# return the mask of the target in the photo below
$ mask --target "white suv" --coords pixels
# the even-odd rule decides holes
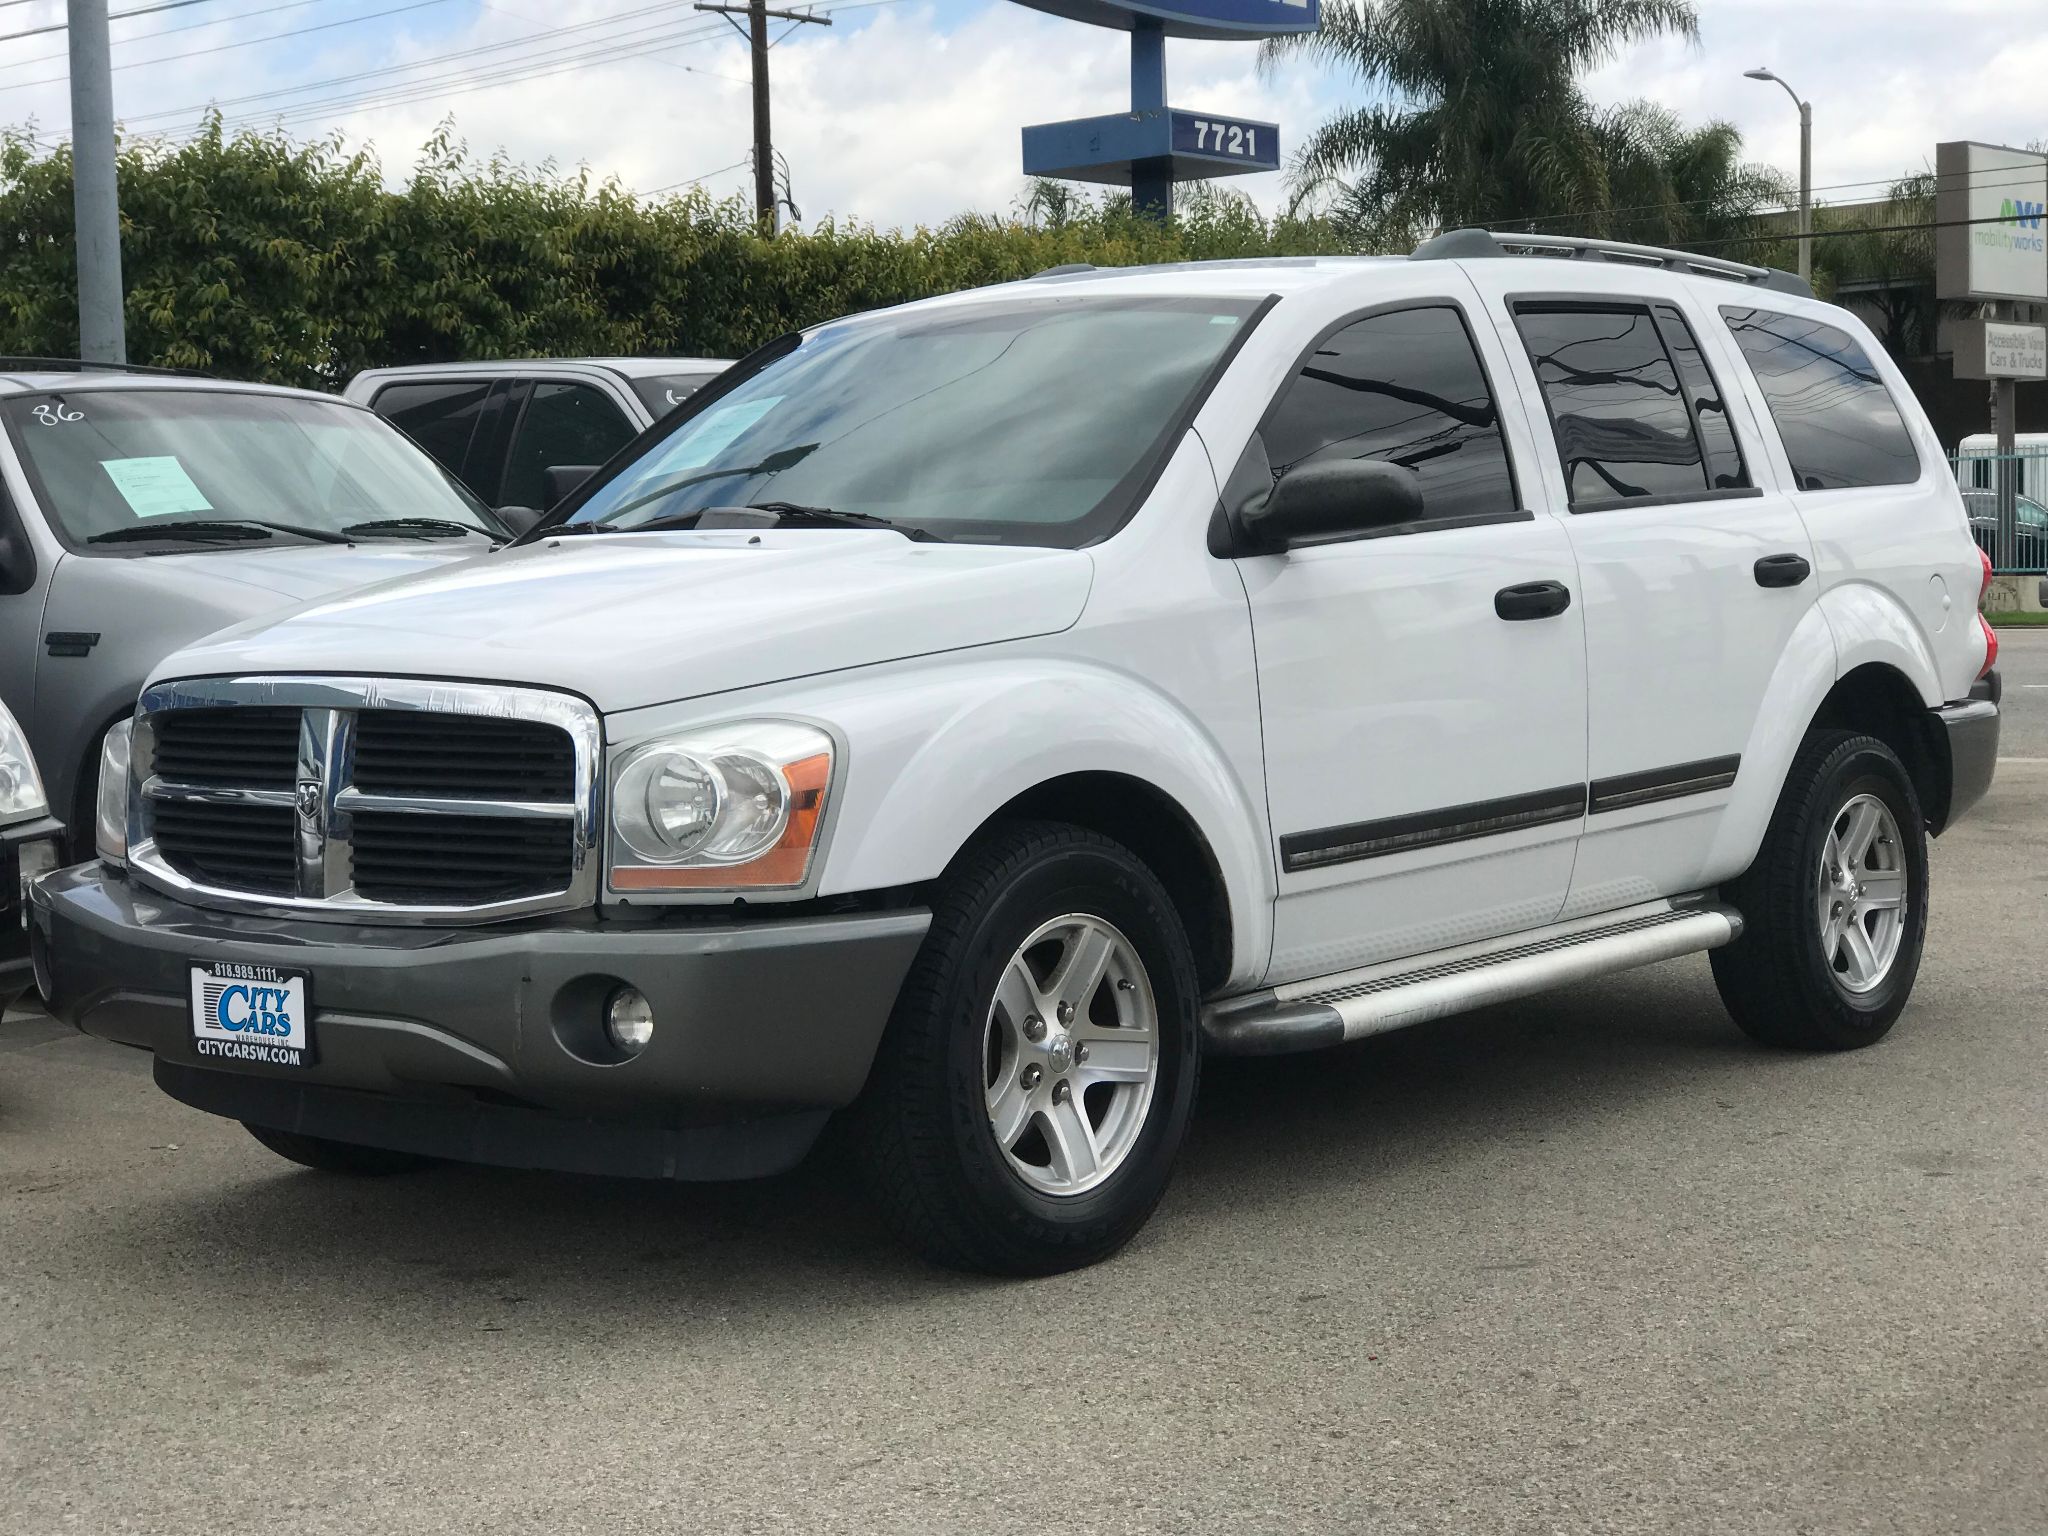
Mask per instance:
[[[41,881],[35,950],[51,1007],[90,1032],[152,1049],[160,1086],[306,1165],[374,1173],[441,1157],[691,1179],[769,1173],[800,1158],[832,1112],[848,1109],[883,1212],[934,1259],[1004,1272],[1048,1272],[1103,1258],[1136,1232],[1162,1193],[1189,1121],[1202,1056],[1320,1047],[1648,961],[1704,950],[1735,1022],[1769,1045],[1839,1050],[1879,1040],[1908,1001],[1926,928],[1927,842],[1985,792],[1998,750],[1993,641],[1975,612],[1985,570],[1936,438],[1885,354],[1858,322],[1782,274],[1669,252],[1457,232],[1400,259],[1267,261],[1057,274],[821,325],[739,363],[514,547],[217,636],[164,662],[108,754],[97,863]]]

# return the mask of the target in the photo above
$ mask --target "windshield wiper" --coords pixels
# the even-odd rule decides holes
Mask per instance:
[[[415,516],[368,520],[346,526],[341,533],[349,538],[386,536],[395,537],[438,538],[457,536],[480,535],[498,542],[498,536],[485,528],[448,519]]]
[[[537,535],[577,534],[592,532],[633,531],[662,526],[684,526],[688,524],[666,517],[628,528],[617,528],[612,520],[692,486],[719,479],[759,474],[775,474],[792,467],[816,450],[819,444],[800,445],[771,454],[754,464],[704,471],[671,479],[609,511],[604,522],[566,523],[535,530]],[[697,513],[693,511],[686,516],[693,519]]]
[[[875,515],[778,500],[748,503],[750,509],[777,514],[778,526],[813,526],[887,529],[914,541],[942,542],[939,536],[922,527],[900,523]]]
[[[352,542],[346,535],[327,530],[255,519],[193,519],[148,524],[141,523],[89,536],[86,543],[101,543],[152,541],[265,540],[276,534],[284,534],[322,543],[345,544]]]
[[[748,528],[827,527],[888,530],[915,541],[942,542],[940,537],[923,528],[894,522],[874,515],[783,501],[770,501],[736,506],[710,506],[658,517],[624,527],[601,524],[580,525],[586,531],[624,534],[680,530],[729,531]],[[747,515],[755,513],[765,514],[758,518]]]

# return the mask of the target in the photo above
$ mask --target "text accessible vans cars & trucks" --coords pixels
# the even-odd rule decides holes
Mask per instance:
[[[191,646],[159,666],[105,773],[98,861],[36,885],[36,949],[52,1009],[92,1033],[151,1049],[160,1086],[313,1167],[383,1172],[433,1157],[694,1179],[784,1169],[841,1110],[892,1226],[940,1262],[1044,1273],[1100,1259],[1133,1235],[1166,1187],[1206,1054],[1316,1048],[1653,960],[1704,950],[1735,1022],[1771,1045],[1840,1050],[1880,1039],[1908,1002],[1928,915],[1926,844],[1985,792],[1998,750],[1995,643],[1975,611],[1985,572],[1937,441],[1891,363],[1860,323],[1783,274],[1680,254],[1461,231],[1401,259],[1272,261],[1062,273],[820,325],[741,362],[512,548]],[[194,836],[181,811],[215,807],[225,830]]]

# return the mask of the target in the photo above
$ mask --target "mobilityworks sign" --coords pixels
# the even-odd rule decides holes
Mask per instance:
[[[2035,152],[1957,141],[1936,146],[1937,295],[1944,299],[1998,299],[2048,300],[2048,224],[2044,224],[2044,209],[2048,209],[2048,156]]]

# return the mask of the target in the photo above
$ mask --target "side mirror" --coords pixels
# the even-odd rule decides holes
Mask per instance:
[[[552,508],[574,491],[596,471],[597,465],[560,465],[547,467],[543,472],[544,499],[547,507]]]
[[[1408,468],[1382,461],[1362,459],[1332,459],[1305,464],[1286,472],[1263,499],[1245,508],[1240,517],[1245,532],[1259,549],[1276,550],[1368,534],[1375,530],[1417,520],[1424,514],[1419,478]]]
[[[539,522],[543,514],[540,509],[517,505],[495,507],[494,512],[497,519],[507,527],[515,537],[526,533]]]

